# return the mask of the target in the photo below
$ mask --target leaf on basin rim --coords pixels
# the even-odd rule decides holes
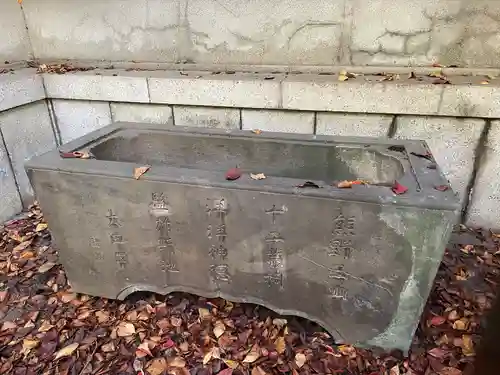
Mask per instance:
[[[262,130],[258,129],[254,129],[252,130],[251,131],[251,132],[258,135],[262,133]]]
[[[317,184],[311,181],[307,181],[302,184],[297,185],[296,187],[299,188],[319,188],[321,187]]]
[[[396,181],[395,181],[391,189],[396,195],[400,195],[405,193],[408,191],[408,187],[405,186]]]
[[[151,168],[151,166],[141,166],[143,167],[138,167],[134,169],[134,178],[137,180]]]
[[[353,185],[364,185],[369,184],[365,181],[361,180],[354,180],[348,181],[350,180],[345,180],[338,183],[337,182],[337,187],[340,188],[352,188]]]
[[[241,171],[239,168],[232,168],[228,170],[225,175],[225,179],[228,180],[233,181],[231,180],[236,180],[241,177],[242,172]]]
[[[251,173],[250,176],[253,180],[261,180],[266,178],[265,174],[263,173],[259,173],[255,174]]]
[[[449,188],[449,186],[447,185],[439,185],[434,187],[436,191],[437,190],[443,192],[448,190]]]

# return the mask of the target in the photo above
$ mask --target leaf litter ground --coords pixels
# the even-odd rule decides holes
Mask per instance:
[[[495,296],[495,287],[500,268],[499,238],[486,231],[473,231],[463,228],[455,234],[442,262],[408,357],[399,352],[370,351],[347,345],[336,345],[333,339],[314,323],[299,318],[279,316],[257,305],[233,303],[219,299],[207,299],[188,294],[176,293],[166,296],[138,294],[123,302],[93,297],[72,292],[51,243],[50,234],[39,207],[33,206],[30,210],[1,228],[0,241],[0,374],[90,374],[211,375],[319,374],[362,375],[472,375],[476,348],[481,336],[481,326]]]

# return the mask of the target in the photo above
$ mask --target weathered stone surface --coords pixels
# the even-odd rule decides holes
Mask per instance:
[[[246,130],[258,129],[266,131],[310,134],[314,133],[314,112],[283,111],[269,110],[250,110],[242,109],[242,128]]]
[[[109,103],[103,102],[97,102],[70,100],[52,100],[53,107],[58,129],[60,134],[62,143],[65,143],[89,133],[94,130],[101,128],[111,123],[111,115]]]
[[[56,145],[54,133],[48,111],[47,105],[45,101],[40,101],[35,103],[16,108],[11,110],[0,113],[0,128],[12,163],[12,167],[16,177],[22,201],[27,205],[33,201],[33,191],[24,168],[24,163],[28,160],[35,156],[53,149]]]
[[[127,122],[143,122],[157,124],[170,124],[172,121],[172,108],[166,105],[144,104],[120,103],[110,103],[111,109],[112,120],[116,122],[126,121]]]
[[[182,76],[177,72],[156,73],[148,80],[151,100],[152,103],[159,103],[202,106],[213,106],[255,108],[278,108],[281,99],[280,84],[279,80],[263,80],[264,75],[242,74],[203,76],[197,78]]]
[[[387,137],[394,116],[388,115],[362,114],[353,114],[325,113],[319,112],[317,115],[316,134],[343,136],[383,137]]]
[[[456,86],[445,87],[438,114],[448,116],[479,117],[484,117],[491,118],[500,117],[500,92],[499,88],[485,85],[480,86],[476,85],[472,86],[468,85],[460,85]]]
[[[477,173],[475,183],[472,192],[472,197],[468,211],[466,224],[478,227],[491,228],[496,230],[500,229],[500,212],[498,208],[500,203],[500,122],[494,120],[489,131],[486,145],[480,167]]]
[[[0,74],[0,111],[6,110],[11,108],[40,100],[45,98],[45,93],[41,76],[36,74],[36,69],[21,69],[9,74]]]
[[[29,59],[33,57],[33,54],[31,50],[30,43],[23,17],[21,6],[15,1],[0,1],[0,23],[2,30],[2,36],[0,39],[0,64],[6,60],[10,62],[20,61]]]
[[[236,109],[228,108],[202,107],[190,106],[174,106],[173,109],[175,121],[175,125],[180,126],[189,126],[213,128],[234,129],[240,129],[240,110]]]
[[[462,202],[467,193],[466,189],[471,177],[473,171],[475,155],[475,151],[485,124],[485,120],[467,118],[463,119],[451,118],[401,116],[397,118],[397,131],[395,135],[396,138],[412,139],[421,139],[426,140],[435,159],[453,188],[460,195]]]
[[[9,157],[6,149],[5,149],[1,132],[0,133],[0,210],[0,222],[4,222],[22,210],[22,206],[19,193],[17,189],[14,173],[11,166]]]
[[[438,192],[432,186],[446,182],[439,171],[426,168],[430,161],[412,156],[411,152],[425,153],[423,142],[373,140],[367,148],[367,138],[334,138],[315,135],[298,135],[264,132],[258,135],[242,131],[196,129],[196,137],[190,129],[147,131],[144,124],[123,123],[110,126],[66,145],[73,150],[88,144],[97,160],[62,159],[56,150],[32,160],[27,167],[73,290],[84,293],[112,298],[123,298],[134,291],[149,290],[161,293],[184,291],[265,305],[280,313],[304,316],[321,324],[339,341],[407,350],[443,253],[459,204],[452,191]],[[386,183],[396,179],[410,188],[404,196],[394,195],[389,186],[356,186],[351,189],[339,189],[330,185],[332,180],[356,178]],[[225,181],[225,171],[236,164],[246,170],[266,173],[266,181],[254,181],[246,173],[237,181]],[[133,167],[151,164],[151,169],[137,181],[133,176]],[[310,179],[322,185],[323,189],[300,189],[295,186]],[[387,149],[394,144],[404,148],[405,152]]]
[[[43,75],[46,92],[48,97],[53,98],[84,100],[134,102],[149,103],[149,97],[146,76],[133,72],[123,72],[119,75],[110,70],[106,70],[98,75],[93,71],[85,72],[67,73],[63,75],[47,73]]]
[[[321,0],[296,0],[287,2],[262,0],[245,2],[190,0],[171,1],[149,0],[131,3],[126,0],[115,1],[111,3],[98,3],[81,0],[73,0],[72,4],[63,4],[58,0],[45,0],[43,4],[37,1],[25,0],[24,6],[32,43],[37,58],[63,58],[120,61],[124,60],[173,62],[184,61],[193,61],[201,63],[229,63],[270,64],[285,63],[330,64],[338,61],[345,0],[329,2]],[[67,29],[67,24],[75,25],[73,29]]]
[[[319,80],[317,76],[303,75],[287,78],[282,83],[282,107],[289,109],[346,112],[371,113],[433,114],[437,113],[443,88],[442,85],[399,83],[391,82],[367,83],[359,81],[338,82],[335,77],[323,76]]]

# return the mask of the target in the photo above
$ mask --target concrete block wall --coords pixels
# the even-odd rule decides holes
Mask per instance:
[[[12,73],[0,75],[0,128],[2,132],[1,155],[1,194],[6,204],[0,218],[5,219],[32,199],[32,192],[21,165],[27,158],[100,128],[114,121],[137,121],[169,126],[200,126],[213,128],[240,129],[332,135],[423,139],[427,141],[441,168],[462,200],[464,210],[463,221],[470,225],[500,228],[500,213],[495,209],[500,202],[500,149],[497,145],[500,135],[500,113],[495,100],[481,101],[477,98],[500,95],[500,86],[470,83],[466,85],[435,85],[414,80],[380,81],[380,76],[374,82],[369,74],[363,79],[339,82],[335,75],[248,73],[215,74],[207,72],[154,71],[122,69],[98,69],[61,74],[38,74],[32,69],[20,69]],[[2,88],[23,86],[23,91]]]

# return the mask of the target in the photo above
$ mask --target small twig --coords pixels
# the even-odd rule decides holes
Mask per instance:
[[[98,344],[98,340],[96,339],[95,347],[94,348],[91,354],[85,363],[82,369],[80,370],[79,375],[81,375],[85,369],[90,363],[99,345]]]

